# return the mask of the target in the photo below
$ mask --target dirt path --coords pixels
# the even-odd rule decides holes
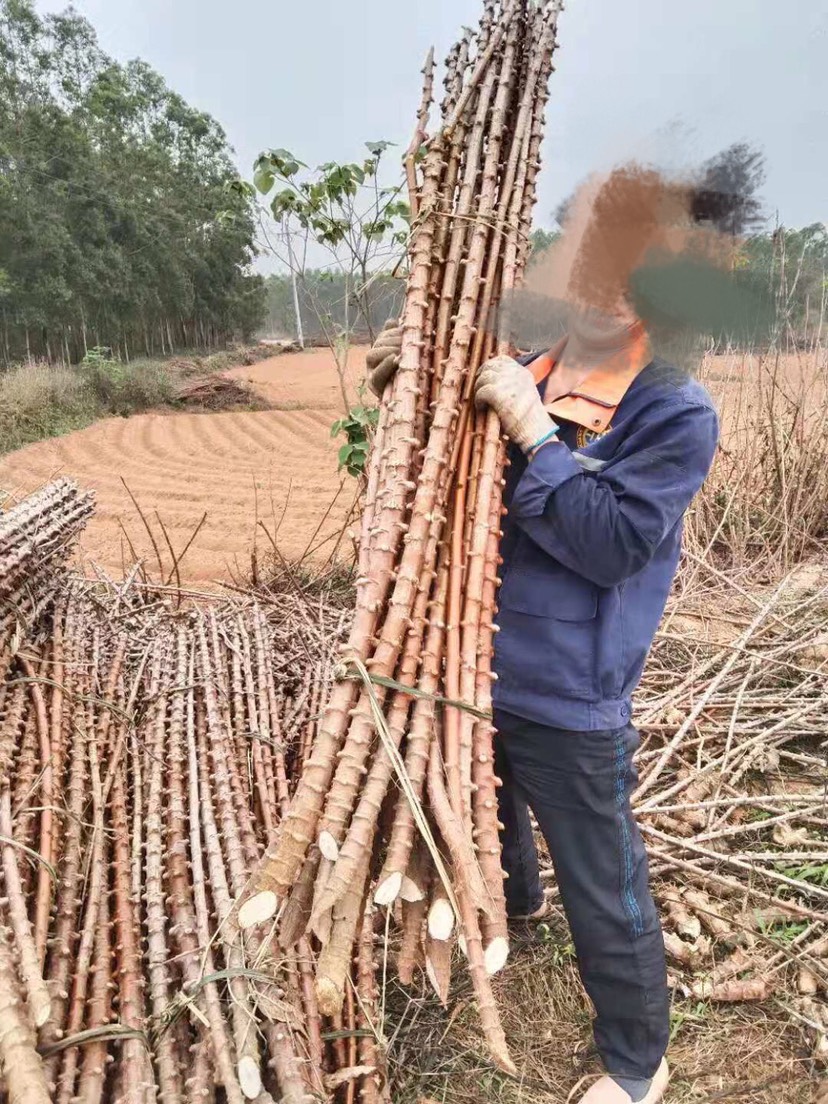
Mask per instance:
[[[355,484],[337,475],[337,443],[330,438],[330,424],[343,411],[342,397],[331,354],[326,350],[309,350],[234,369],[230,375],[250,382],[275,408],[260,412],[149,414],[107,419],[73,434],[36,443],[0,459],[0,502],[8,495],[25,494],[62,473],[97,492],[97,512],[83,536],[81,554],[117,578],[131,559],[124,528],[138,554],[155,565],[155,552],[123,484],[124,480],[156,533],[166,571],[171,563],[155,513],[163,520],[174,548],[179,554],[206,511],[206,520],[180,567],[183,580],[200,585],[248,571],[257,518],[272,532],[279,521],[278,542],[281,552],[290,558],[339,531],[353,501]],[[354,350],[349,367],[349,390],[364,373],[364,350]],[[315,538],[314,531],[339,491],[333,510]],[[270,545],[260,528],[257,542],[262,554]]]

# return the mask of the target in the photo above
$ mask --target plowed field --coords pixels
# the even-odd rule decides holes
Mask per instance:
[[[182,582],[202,584],[248,573],[254,536],[262,556],[271,547],[262,525],[272,534],[278,525],[278,547],[287,558],[301,555],[311,543],[323,554],[331,547],[324,540],[340,530],[356,491],[354,480],[337,474],[337,444],[330,436],[330,423],[342,413],[343,404],[332,356],[327,350],[311,350],[232,370],[231,376],[250,382],[275,408],[267,411],[216,413],[152,413],[104,420],[76,433],[36,443],[0,459],[0,487],[6,496],[26,493],[62,473],[97,492],[97,510],[83,537],[81,552],[91,571],[93,563],[118,578],[132,558],[129,541],[157,577],[157,556],[127,489],[133,494],[155,536],[166,575],[173,564],[158,519],[162,521],[178,556],[205,514],[206,518],[180,565]],[[364,349],[351,352],[349,391],[364,373]]]
[[[272,547],[263,527],[272,535],[278,524],[278,550],[289,558],[300,556],[309,546],[324,558],[350,511],[357,486],[337,473],[337,441],[330,438],[330,424],[343,412],[343,399],[331,352],[317,349],[272,358],[227,374],[252,385],[274,409],[257,412],[199,413],[155,413],[108,419],[65,437],[38,442],[0,459],[0,501],[26,493],[62,473],[97,491],[98,508],[84,535],[81,550],[91,572],[94,563],[117,578],[134,558],[129,543],[157,577],[157,556],[124,483],[133,494],[155,535],[166,576],[173,564],[158,520],[159,516],[178,555],[205,514],[204,522],[180,566],[181,582],[200,585],[248,574],[254,538],[261,557]],[[702,374],[721,410],[725,444],[738,446],[751,421],[751,409],[760,400],[766,403],[773,376],[784,382],[785,394],[800,395],[806,412],[825,400],[825,361],[812,356],[783,356],[761,375],[753,358],[734,355],[710,357]],[[351,351],[346,391],[352,400],[364,371],[365,348]]]

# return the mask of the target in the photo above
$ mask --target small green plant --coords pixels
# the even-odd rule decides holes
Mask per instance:
[[[95,346],[88,349],[81,363],[85,366],[89,366],[110,364],[118,361],[113,357],[112,348],[104,346]]]
[[[115,409],[126,372],[126,366],[120,361],[113,357],[111,349],[97,346],[88,350],[80,364],[80,371],[82,379],[96,397],[109,409]]]
[[[812,864],[808,865],[782,868],[785,875],[791,878],[825,888],[828,888],[828,864]]]
[[[772,812],[766,809],[758,808],[748,809],[745,815],[745,821],[749,823],[758,823],[770,819],[773,814]]]
[[[550,962],[553,967],[560,968],[573,962],[575,958],[575,947],[571,942],[562,943],[556,942],[553,934],[548,925],[540,924],[537,937],[544,943],[550,944]]]
[[[338,453],[339,469],[345,469],[352,477],[359,478],[364,474],[371,438],[378,421],[379,411],[377,407],[367,406],[360,401],[359,405],[350,409],[345,417],[337,420],[331,425],[331,436],[345,435],[346,441],[340,448]]]
[[[709,1005],[703,1001],[691,1003],[688,1007],[682,1008],[674,1007],[670,1013],[670,1033],[669,1040],[672,1044],[687,1024],[703,1024],[709,1012]]]
[[[758,929],[766,937],[782,945],[786,945],[792,942],[808,928],[808,923],[804,921],[787,921],[775,920],[769,923],[758,909],[754,914]]]

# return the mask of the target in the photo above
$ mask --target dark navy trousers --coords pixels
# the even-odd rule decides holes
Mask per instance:
[[[593,1036],[608,1073],[633,1077],[652,1078],[666,1050],[669,1036],[669,997],[662,932],[648,883],[648,865],[642,838],[631,812],[630,797],[638,779],[632,761],[639,737],[632,724],[616,730],[575,731],[553,728],[496,710],[498,772],[503,781],[499,796],[507,906],[513,916],[537,910],[543,899],[538,862],[528,811],[532,809],[549,849],[576,952],[581,978],[596,1011]]]

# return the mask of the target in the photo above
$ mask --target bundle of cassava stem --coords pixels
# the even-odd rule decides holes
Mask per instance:
[[[440,124],[428,135],[434,61],[428,58],[417,128],[405,160],[413,215],[400,368],[385,393],[369,464],[354,618],[319,731],[286,815],[239,901],[224,938],[260,941],[270,931],[284,949],[309,936],[316,942],[315,987],[321,1012],[336,1015],[347,998],[352,957],[372,909],[392,909],[401,926],[398,974],[405,982],[419,963],[443,1001],[447,997],[454,940],[466,958],[488,1047],[500,1067],[513,1069],[489,979],[506,961],[508,950],[493,753],[491,688],[504,444],[496,415],[474,409],[473,380],[480,364],[494,354],[511,352],[507,335],[497,335],[496,308],[519,280],[526,256],[559,3],[489,0],[476,33],[466,32],[447,60]]]

